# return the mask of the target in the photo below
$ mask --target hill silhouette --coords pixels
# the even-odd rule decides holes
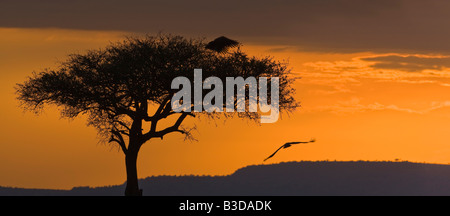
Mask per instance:
[[[183,176],[179,177],[173,176],[166,176],[150,177],[139,180],[140,187],[143,189],[144,195],[165,196],[256,196],[265,195],[269,196],[338,195],[362,195],[429,196],[450,196],[450,165],[416,163],[408,162],[369,162],[365,161],[335,162],[323,161],[321,162],[294,162],[266,165],[258,165],[245,167],[228,176]],[[89,187],[76,187],[70,190],[25,189],[21,188],[0,187],[0,195],[51,196],[122,196],[126,184],[121,185],[100,187],[93,188]]]

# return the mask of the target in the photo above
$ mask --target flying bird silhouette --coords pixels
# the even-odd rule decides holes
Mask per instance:
[[[221,36],[212,41],[207,44],[205,48],[208,49],[215,51],[222,54],[227,52],[229,48],[237,47],[240,43],[239,42],[228,38],[223,36]]]
[[[299,144],[304,144],[311,143],[315,142],[315,139],[311,139],[310,141],[304,142],[288,142],[283,145],[279,148],[271,155],[264,160],[264,162],[269,159],[273,157],[279,150],[288,148],[292,146],[292,145]]]

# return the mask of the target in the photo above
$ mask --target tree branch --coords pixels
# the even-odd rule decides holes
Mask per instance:
[[[195,116],[194,114],[190,113],[181,113],[180,117],[179,117],[175,123],[175,124],[160,131],[150,131],[143,136],[144,140],[147,141],[151,139],[152,138],[159,138],[163,139],[163,137],[167,134],[174,132],[178,132],[184,134],[187,132],[179,128],[181,124],[187,116]]]
[[[132,130],[123,122],[118,120],[114,120],[114,122],[115,122],[127,129],[128,131]]]
[[[157,121],[163,118],[165,118],[164,113],[167,112],[166,110],[170,111],[171,110],[169,104],[170,104],[169,102],[171,99],[171,95],[168,95],[161,103],[160,105],[153,116],[150,117],[148,114],[144,118],[143,117],[144,121],[149,122]]]
[[[109,141],[110,143],[113,142],[117,142],[121,148],[124,154],[127,154],[127,150],[125,142],[120,132],[116,130],[113,129],[111,132],[112,133],[111,138]],[[115,137],[114,139],[114,135],[118,138],[116,139]]]

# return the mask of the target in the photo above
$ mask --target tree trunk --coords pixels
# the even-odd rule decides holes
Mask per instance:
[[[137,168],[137,159],[138,151],[132,151],[127,153],[125,157],[126,167],[127,181],[126,183],[125,196],[142,196],[142,190],[140,190],[138,185]]]

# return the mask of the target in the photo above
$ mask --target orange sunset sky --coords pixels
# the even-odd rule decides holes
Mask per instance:
[[[190,119],[183,124],[196,125],[195,137],[198,141],[185,141],[181,134],[168,135],[163,141],[153,140],[142,147],[138,160],[138,178],[161,175],[227,175],[244,166],[262,164],[264,159],[283,143],[290,141],[305,141],[315,137],[318,142],[284,150],[265,163],[310,160],[400,160],[446,164],[450,163],[450,28],[450,3],[441,1],[398,0],[370,2],[337,0],[312,3],[308,1],[281,1],[277,4],[266,1],[243,3],[238,7],[223,5],[212,6],[205,1],[195,1],[188,3],[173,1],[79,1],[72,3],[48,0],[40,2],[21,0],[0,3],[0,167],[0,186],[35,188],[70,189],[75,186],[99,186],[121,184],[126,180],[123,153],[113,146],[98,144],[96,130],[87,126],[83,117],[71,121],[60,118],[57,107],[48,107],[38,116],[20,109],[15,93],[15,84],[25,81],[26,77],[47,67],[54,67],[70,53],[83,53],[87,50],[101,48],[128,35],[155,34],[159,32],[179,34],[189,37],[203,37],[210,40],[223,35],[244,43],[242,49],[254,56],[272,56],[277,59],[288,60],[294,77],[302,77],[294,83],[297,100],[301,102],[302,107],[273,124],[258,124],[239,119],[212,122],[206,119]]]

